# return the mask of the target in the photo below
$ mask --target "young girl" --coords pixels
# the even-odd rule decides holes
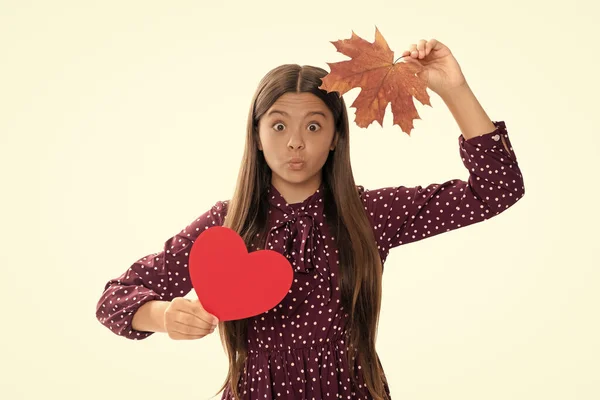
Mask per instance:
[[[161,251],[139,259],[119,277],[108,281],[97,306],[97,319],[114,333],[130,339],[144,339],[156,332],[167,332],[172,339],[200,339],[218,327],[230,362],[222,399],[390,399],[389,387],[375,348],[380,305],[383,264],[392,248],[489,219],[516,203],[524,194],[523,179],[503,121],[491,122],[473,95],[448,47],[434,39],[419,41],[402,54],[411,62],[421,62],[429,88],[443,98],[463,132],[458,139],[460,156],[469,174],[467,181],[456,179],[423,187],[392,186],[370,191],[355,184],[350,161],[348,117],[344,100],[336,92],[328,93],[318,88],[327,71],[311,66],[283,65],[270,71],[261,81],[253,99],[248,118],[245,149],[236,189],[230,201],[220,201],[167,241]],[[213,226],[229,226],[241,235],[250,251],[265,249],[278,251],[290,261],[294,271],[292,287],[280,304],[263,314],[242,320],[219,322],[196,301],[182,298],[192,289],[188,268],[190,246],[203,231]]]

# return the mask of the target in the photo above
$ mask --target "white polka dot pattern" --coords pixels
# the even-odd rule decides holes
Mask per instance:
[[[463,163],[470,173],[467,181],[455,179],[442,183],[431,184],[424,188],[420,186],[412,187],[399,186],[367,191],[361,188],[362,198],[369,216],[373,223],[375,235],[382,260],[386,260],[389,249],[483,221],[497,215],[511,206],[524,196],[524,182],[503,121],[495,122],[496,131],[466,140],[459,135],[459,147]],[[510,152],[506,151],[500,138],[504,138]]]
[[[287,204],[279,192],[272,186],[269,192],[269,229],[265,243],[252,243],[250,251],[265,248],[280,252],[289,260],[294,270],[294,280],[289,292],[278,306],[248,320],[248,355],[244,373],[238,385],[244,399],[372,399],[365,390],[360,365],[351,371],[346,361],[345,322],[348,315],[340,304],[338,252],[335,239],[329,232],[323,213],[322,187],[301,203]],[[372,224],[380,255],[383,262],[392,248],[482,221],[497,215],[517,202],[524,194],[524,183],[503,121],[495,123],[496,131],[469,140],[459,137],[460,154],[469,174],[467,182],[457,179],[424,187],[408,187],[400,186],[368,190],[359,185],[358,192]],[[153,333],[133,330],[130,325],[134,313],[142,304],[153,299],[167,300],[186,295],[192,288],[188,271],[189,249],[200,233],[210,227],[222,225],[228,202],[219,202],[176,235],[166,241],[162,251],[142,258],[134,263],[120,276],[107,282],[97,306],[96,315],[99,321],[117,335],[133,340],[146,338]],[[351,385],[350,372],[357,378],[358,388]],[[222,399],[231,399],[230,390],[225,390]]]

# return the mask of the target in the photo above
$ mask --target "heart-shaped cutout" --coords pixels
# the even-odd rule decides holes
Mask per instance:
[[[218,226],[204,230],[195,241],[190,251],[189,268],[191,282],[200,302],[206,311],[214,315],[221,321],[237,320],[258,315],[273,308],[283,300],[288,293],[293,279],[293,270],[288,260],[281,254],[272,250],[261,250],[248,253],[246,246],[242,238],[232,229]]]

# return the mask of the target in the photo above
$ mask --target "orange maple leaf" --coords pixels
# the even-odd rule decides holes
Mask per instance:
[[[355,123],[362,128],[368,127],[373,121],[377,121],[382,127],[383,119],[387,105],[391,102],[391,107],[393,115],[393,125],[397,125],[410,136],[414,119],[421,119],[414,105],[413,96],[423,104],[431,106],[429,95],[426,90],[427,84],[424,79],[416,75],[424,68],[415,62],[394,62],[394,54],[376,26],[375,41],[371,43],[359,37],[352,30],[352,38],[331,42],[339,51],[353,59],[334,63],[327,63],[332,71],[322,79],[322,84],[319,88],[330,92],[337,91],[340,96],[356,86],[362,90],[350,107],[356,108],[356,114]]]

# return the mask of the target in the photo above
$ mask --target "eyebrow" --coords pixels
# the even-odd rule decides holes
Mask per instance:
[[[310,111],[305,114],[305,117],[316,114],[321,115],[325,118],[326,118],[326,116],[323,112],[319,111]],[[279,110],[272,110],[266,115],[269,116],[273,114],[278,113],[289,117],[289,114],[283,111]]]

